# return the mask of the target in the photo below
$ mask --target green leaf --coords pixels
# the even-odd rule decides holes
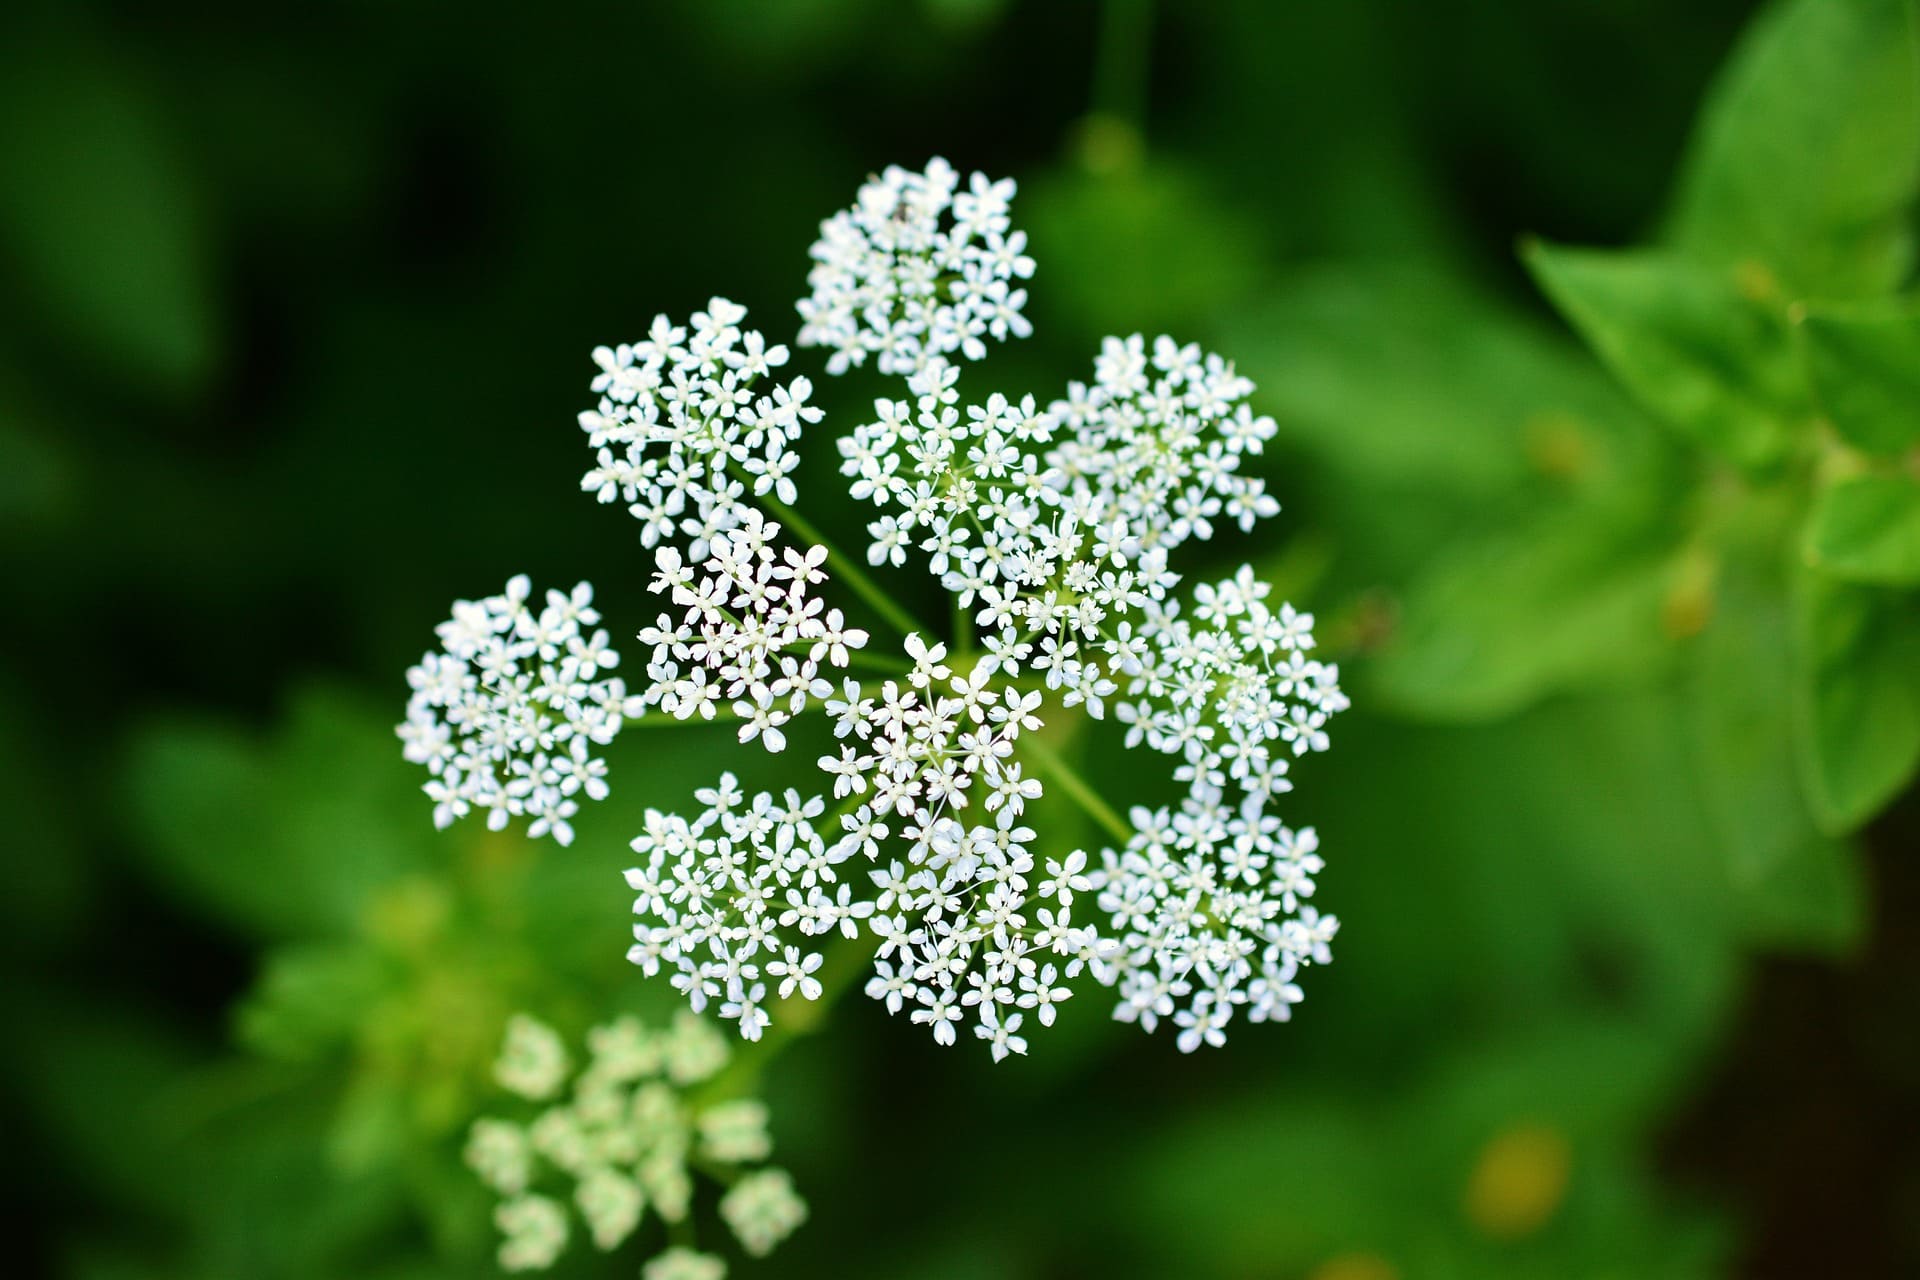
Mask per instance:
[[[1229,300],[1244,296],[1269,276],[1269,265],[1259,227],[1200,180],[1183,170],[1154,165],[1106,177],[1075,173],[1024,185],[1018,207],[1033,253],[1054,285],[1035,294],[1035,305],[1055,313],[1056,332],[1110,333],[1180,331]]]
[[[431,864],[436,849],[431,821],[416,790],[418,779],[398,760],[386,715],[339,690],[309,689],[296,695],[286,727],[268,740],[229,724],[198,718],[165,718],[145,725],[134,737],[128,768],[135,841],[164,887],[250,933],[263,937],[338,936],[356,929],[371,891],[411,869]]]
[[[1795,669],[1793,687],[1798,720],[1802,773],[1817,816],[1826,830],[1840,834],[1862,825],[1910,783],[1920,759],[1920,597],[1845,583],[1821,573],[1800,573],[1795,590]]]
[[[1607,526],[1627,549],[1632,529],[1665,529],[1668,510],[1690,480],[1691,467],[1678,444],[1634,404],[1576,342],[1498,298],[1432,270],[1348,264],[1304,271],[1229,326],[1222,343],[1260,387],[1257,404],[1277,420],[1281,439],[1260,465],[1290,501],[1295,527],[1313,528],[1327,555],[1328,593],[1384,588],[1417,593],[1435,565],[1484,558],[1487,576],[1523,577],[1532,570],[1514,534],[1537,521]],[[1310,481],[1285,464],[1304,453],[1315,466]],[[1270,557],[1256,565],[1267,574],[1282,567]],[[1553,682],[1515,673],[1544,691]],[[1509,573],[1496,562],[1522,561]]]
[[[1484,1278],[1587,1275],[1690,1276],[1715,1273],[1725,1234],[1671,1207],[1636,1150],[1694,1064],[1683,1047],[1625,1018],[1558,1011],[1504,1035],[1482,1033],[1381,1094],[1367,1095],[1345,1080],[1261,1092],[1159,1123],[1124,1156],[1135,1168],[1113,1187],[1127,1224],[1147,1224],[1144,1241],[1178,1240],[1181,1275],[1305,1274],[1333,1255],[1377,1256],[1383,1269],[1410,1275]],[[1509,1170],[1507,1189],[1538,1204],[1539,1219],[1511,1234],[1491,1232],[1467,1204],[1468,1188],[1493,1139],[1518,1132],[1540,1135],[1552,1154]],[[1213,1211],[1250,1184],[1287,1211],[1220,1216]],[[1213,1228],[1195,1236],[1180,1225],[1208,1219]]]
[[[1862,854],[1850,844],[1821,838],[1805,840],[1758,880],[1737,886],[1745,938],[1755,946],[1771,949],[1785,948],[1845,955],[1857,947],[1865,936],[1869,918],[1869,890],[1864,874]]]
[[[1376,492],[1385,485],[1452,501],[1470,510],[1510,501],[1547,472],[1603,481],[1637,463],[1636,453],[1658,434],[1579,349],[1504,303],[1435,271],[1343,265],[1302,271],[1228,328],[1225,345],[1259,386],[1259,405],[1276,417],[1284,443],[1307,451]],[[1564,445],[1565,465],[1544,467],[1534,448],[1549,433]]]
[[[1854,582],[1894,585],[1920,585],[1920,481],[1897,475],[1867,475],[1840,480],[1819,492],[1804,531],[1803,548],[1809,563],[1827,573]]]
[[[360,942],[329,943],[282,946],[269,954],[260,978],[235,1013],[239,1042],[257,1053],[290,1061],[312,1060],[327,1052],[349,1045],[374,1003],[389,990],[394,980],[378,951]]]
[[[1797,780],[1795,725],[1791,702],[1778,692],[1790,682],[1793,663],[1789,609],[1785,588],[1771,571],[1763,576],[1736,566],[1717,582],[1711,621],[1691,649],[1684,683],[1682,724],[1690,745],[1687,758],[1724,861],[1727,881],[1748,938],[1767,944],[1840,950],[1856,942],[1866,921],[1856,855],[1850,847],[1821,833]]]
[[[1801,314],[1799,327],[1817,400],[1837,432],[1855,447],[1875,454],[1899,454],[1920,445],[1920,313],[1909,299],[1848,308],[1814,307]]]
[[[46,48],[30,57],[30,40],[0,62],[0,166],[11,178],[0,185],[0,247],[21,274],[49,328],[111,362],[149,393],[156,387],[188,395],[205,382],[218,356],[209,227],[183,147],[131,66],[95,47]]]
[[[1794,0],[1777,6],[1751,27],[1736,56],[1715,87],[1690,148],[1669,229],[1668,241],[1703,259],[1725,264],[1758,258],[1795,293],[1849,298],[1883,292],[1901,280],[1912,261],[1912,230],[1908,217],[1920,179],[1920,99],[1915,70],[1915,18],[1911,0]]]
[[[1672,653],[1672,641],[1663,628],[1663,609],[1673,577],[1671,553],[1637,533],[1616,528],[1599,512],[1577,508],[1558,519],[1544,521],[1482,543],[1439,552],[1434,567],[1414,584],[1404,599],[1391,644],[1372,663],[1378,691],[1399,711],[1440,720],[1490,719],[1519,710],[1552,693],[1621,682],[1650,674]]]
[[[1606,251],[1566,248],[1535,242],[1523,254],[1539,285],[1629,391],[1677,432],[1744,469],[1760,469],[1778,460],[1787,449],[1793,430],[1812,412],[1784,320],[1731,272],[1655,250]]]

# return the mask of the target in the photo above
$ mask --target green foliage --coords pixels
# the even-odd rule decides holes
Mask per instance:
[[[417,794],[404,774],[396,776],[386,742],[372,730],[383,718],[368,699],[312,687],[293,696],[286,725],[267,742],[228,724],[197,718],[160,720],[136,732],[128,757],[129,792],[144,854],[156,860],[160,881],[236,929],[265,939],[348,933],[357,927],[370,893],[406,872],[431,866],[443,856],[420,819]]]
[[[1795,596],[1796,670],[1793,691],[1800,722],[1804,769],[1813,803],[1828,830],[1849,830],[1873,815],[1909,783],[1920,764],[1920,636],[1920,597],[1853,586],[1810,572],[1801,577]]]
[[[1920,178],[1920,98],[1916,98],[1914,11],[1896,0],[1797,1],[1759,22],[1717,91],[1694,143],[1664,246],[1620,253],[1532,246],[1526,258],[1542,288],[1611,370],[1653,414],[1702,451],[1703,487],[1671,513],[1673,524],[1693,526],[1688,546],[1711,566],[1803,557],[1814,573],[1795,594],[1794,719],[1761,708],[1779,705],[1779,661],[1751,669],[1752,692],[1728,686],[1739,655],[1774,648],[1787,610],[1785,575],[1768,569],[1770,600],[1742,600],[1734,588],[1734,611],[1749,617],[1747,638],[1707,637],[1700,646],[1713,706],[1749,706],[1772,726],[1795,724],[1809,805],[1830,833],[1855,829],[1906,787],[1919,763],[1901,645],[1910,645],[1913,595],[1862,594],[1819,579],[1913,588],[1920,565],[1920,483],[1891,469],[1862,475],[1849,447],[1887,455],[1912,447],[1915,336],[1909,304],[1894,297],[1910,266],[1910,216]],[[1727,803],[1724,812],[1772,815],[1745,823],[1762,843],[1800,843],[1776,808]],[[1745,711],[1726,717],[1735,730],[1708,740],[1781,756]],[[1722,608],[1709,581],[1698,603],[1703,620]],[[1586,608],[1602,609],[1607,591],[1595,573]],[[1780,855],[1746,840],[1738,843],[1762,863]],[[1820,428],[1824,412],[1845,445]]]
[[[1900,284],[1911,265],[1913,231],[1909,217],[1920,176],[1920,87],[1915,78],[1916,22],[1912,0],[1794,0],[1777,4],[1753,26],[1711,95],[1685,166],[1666,238],[1675,248],[1712,266],[1735,267],[1752,260],[1766,265],[1794,297],[1847,298],[1878,295]]]
[[[1769,287],[1763,277],[1744,289],[1731,272],[1662,252],[1569,250],[1536,243],[1526,257],[1543,288],[1627,388],[1657,417],[1710,452],[1745,470],[1759,470],[1780,460],[1810,407],[1791,357],[1791,338],[1783,317],[1760,298]]]
[[[1898,586],[1920,586],[1920,478],[1886,475],[1870,475],[1841,480],[1820,490],[1806,526],[1802,544],[1809,564],[1828,575],[1852,582]]]
[[[1920,316],[1905,298],[1842,308],[1824,306],[1802,311],[1799,316],[1813,385],[1826,418],[1848,443],[1871,454],[1896,455],[1920,446]]]
[[[35,309],[115,369],[176,396],[192,394],[212,375],[217,350],[206,208],[179,139],[172,134],[135,66],[92,45],[67,45],[33,53],[16,43],[0,61],[0,167],[13,176],[0,191],[0,249],[31,288]]]
[[[1120,172],[1103,176],[1076,170],[1033,184],[1022,193],[1022,220],[1041,271],[1073,279],[1074,287],[1056,291],[1033,288],[1040,324],[1050,315],[1080,334],[1185,329],[1212,308],[1241,299],[1260,286],[1268,273],[1258,229],[1191,174],[1165,166],[1141,167],[1123,162]],[[1106,144],[1117,148],[1138,147],[1119,124],[1111,126],[1121,137]]]

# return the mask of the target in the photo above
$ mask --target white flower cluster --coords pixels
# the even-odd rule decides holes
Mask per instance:
[[[582,478],[581,487],[602,502],[624,501],[642,526],[642,544],[650,548],[680,532],[690,537],[696,560],[716,533],[735,527],[747,509],[748,494],[791,502],[796,494],[791,475],[799,456],[792,448],[805,424],[818,421],[823,411],[807,403],[812,387],[804,375],[759,395],[756,384],[789,359],[786,346],[768,346],[760,332],[740,329],[746,309],[717,296],[691,318],[691,332],[658,315],[644,341],[594,349],[593,356],[601,371],[590,387],[601,399],[578,419],[595,453],[595,465]]]
[[[1274,421],[1251,410],[1252,384],[1223,359],[1166,337],[1107,339],[1088,383],[1043,410],[1031,399],[963,404],[954,353],[977,359],[992,328],[953,301],[976,222],[985,262],[996,244],[1014,245],[1000,185],[976,175],[963,195],[951,170],[937,160],[923,175],[892,169],[822,230],[801,342],[831,346],[835,372],[878,352],[882,371],[906,375],[911,400],[879,400],[876,419],[838,441],[852,498],[875,507],[868,562],[899,567],[917,550],[976,627],[985,653],[956,675],[942,646],[908,635],[909,677],[869,689],[849,679],[834,691],[809,663],[830,646],[788,624],[816,550],[776,560],[757,526],[744,557],[725,543],[703,578],[666,547],[656,583],[688,611],[642,635],[656,647],[649,700],[689,718],[733,697],[743,739],[784,745],[781,724],[823,701],[840,746],[817,764],[833,781],[832,800],[802,787],[747,796],[731,774],[695,795],[704,810],[692,819],[650,811],[628,882],[637,892],[634,961],[652,974],[666,967],[697,1010],[713,1003],[751,1039],[767,1026],[769,998],[819,998],[820,939],[837,933],[874,944],[868,993],[953,1044],[968,1022],[997,1058],[1025,1050],[1024,1018],[1048,1024],[1083,967],[1119,990],[1116,1016],[1152,1027],[1174,1020],[1183,1050],[1217,1042],[1236,1008],[1255,1020],[1287,1016],[1297,966],[1325,957],[1336,922],[1301,906],[1319,867],[1312,832],[1293,833],[1267,812],[1294,755],[1326,747],[1325,721],[1346,705],[1333,667],[1309,661],[1311,617],[1269,608],[1252,572],[1198,588],[1183,614],[1170,553],[1228,523],[1244,531],[1279,510],[1261,479],[1240,468],[1276,434]],[[1025,812],[1043,793],[1019,753],[1052,701],[1102,718],[1112,703],[1133,746],[1175,756],[1174,779],[1188,788],[1177,812],[1136,809],[1134,836],[1092,862],[1083,850],[1037,874]],[[1074,894],[1094,898],[1098,924],[1074,922]]]
[[[698,569],[671,546],[658,547],[653,588],[685,611],[678,620],[664,613],[639,638],[654,647],[642,702],[684,720],[712,720],[724,699],[741,721],[740,742],[760,739],[770,752],[785,749],[784,724],[834,688],[820,673],[822,661],[844,669],[850,652],[867,644],[867,632],[847,626],[840,609],[823,610],[823,602],[809,591],[826,580],[824,548],[775,552],[773,545],[781,527],[750,509],[736,529],[711,535],[708,558]]]
[[[498,597],[455,603],[452,618],[437,628],[443,651],[427,654],[407,675],[412,690],[405,723],[397,727],[407,761],[426,765],[432,776],[423,788],[434,803],[434,823],[443,829],[475,808],[486,810],[490,829],[501,830],[512,816],[531,815],[530,835],[571,843],[579,796],[605,798],[605,764],[593,750],[614,740],[625,717],[639,713],[639,700],[628,698],[622,680],[605,675],[620,661],[604,630],[586,631],[599,621],[589,584],[579,583],[570,594],[548,591],[544,608],[532,608],[530,579],[518,575]]]
[[[867,991],[895,1013],[907,1004],[941,1044],[952,1044],[969,1011],[996,1059],[1027,1048],[1019,1032],[1027,1010],[1048,1026],[1085,958],[1087,935],[1069,922],[1074,891],[1088,891],[1084,853],[1049,867],[1034,892],[1033,830],[1020,823],[1026,807],[1043,789],[1011,756],[1021,732],[1039,728],[1040,692],[995,686],[991,662],[958,677],[946,663],[944,647],[910,635],[905,643],[915,665],[906,682],[888,681],[871,696],[850,679],[826,707],[842,746],[817,764],[832,777],[840,811],[827,818],[824,797],[762,793],[746,798],[731,773],[694,796],[703,811],[692,821],[651,810],[633,849],[647,861],[627,873],[639,918],[629,958],[651,975],[666,964],[697,1010],[713,999],[748,1039],[757,1039],[770,1019],[765,1006],[772,983],[778,998],[820,996],[818,938],[835,933],[858,938],[862,923],[875,944],[874,974]],[[875,868],[855,878],[842,867],[856,853]],[[976,801],[982,822],[961,820]]]
[[[536,617],[518,598],[457,607],[445,655],[416,668],[407,753],[433,767],[443,823],[487,793],[494,823],[523,810],[564,841],[575,793],[605,790],[584,743],[608,738],[626,714],[737,722],[739,740],[782,753],[797,717],[823,712],[836,738],[815,779],[748,792],[732,772],[698,792],[692,817],[649,810],[634,849],[634,962],[758,1040],[777,1000],[825,996],[829,938],[859,952],[866,992],[952,1045],[969,1029],[998,1059],[1026,1051],[1030,1023],[1047,1026],[1083,971],[1117,990],[1116,1016],[1149,1029],[1171,1021],[1183,1051],[1221,1042],[1230,1019],[1284,1020],[1299,997],[1298,968],[1326,960],[1338,922],[1307,905],[1321,866],[1314,832],[1287,828],[1273,809],[1295,756],[1327,748],[1326,722],[1346,706],[1335,667],[1312,660],[1311,617],[1278,605],[1250,570],[1185,592],[1172,554],[1229,526],[1245,532],[1280,509],[1249,465],[1277,430],[1251,407],[1252,383],[1221,357],[1164,337],[1107,338],[1088,381],[1042,409],[1034,398],[962,400],[958,361],[983,358],[987,340],[1025,335],[1026,238],[1010,225],[1013,182],[960,176],[938,159],[918,173],[891,167],[821,228],[798,342],[826,348],[833,373],[874,360],[907,388],[837,442],[851,498],[869,511],[867,561],[877,569],[922,559],[957,605],[954,655],[792,510],[802,428],[820,419],[806,378],[761,389],[789,352],[740,327],[745,311],[717,297],[684,328],[658,317],[645,341],[596,350],[598,408],[580,416],[596,455],[582,487],[636,515],[668,608],[639,638],[651,648],[643,690],[625,698],[601,636],[579,640],[587,599],[557,597]],[[1165,754],[1182,800],[1120,820],[1037,734],[1045,717],[1074,708],[1120,721],[1127,746]],[[1041,773],[1096,817],[1118,846],[1054,859],[1034,854]],[[738,1182],[721,1207],[749,1252],[784,1233],[802,1212],[780,1177]],[[823,599],[829,571],[904,638],[900,655],[868,653],[869,636]],[[525,1205],[512,1211],[523,1258],[556,1250],[553,1213]],[[624,1222],[629,1184],[600,1179],[588,1215]],[[698,1276],[704,1258],[658,1258],[661,1276]],[[523,1044],[529,1080],[555,1068]],[[888,679],[862,685],[847,668],[875,669]]]
[[[976,172],[961,192],[957,172],[937,157],[919,174],[894,165],[861,187],[855,205],[825,221],[811,253],[810,296],[800,302],[800,345],[828,347],[830,372],[839,373],[875,354],[880,372],[893,375],[917,372],[935,358],[957,354],[974,361],[985,356],[985,338],[1027,337],[1032,327],[1022,314],[1027,292],[1013,282],[1031,277],[1035,263],[1025,254],[1026,234],[1010,230],[1009,206],[1016,189],[1012,179],[993,181]]]
[[[685,1224],[691,1208],[694,1168],[732,1183],[720,1202],[720,1215],[750,1254],[763,1257],[804,1222],[808,1211],[785,1172],[767,1167],[745,1173],[772,1153],[765,1106],[751,1099],[698,1104],[684,1091],[713,1077],[729,1061],[726,1043],[712,1027],[690,1013],[682,1013],[669,1031],[651,1031],[629,1016],[588,1033],[589,1063],[567,1089],[571,1061],[559,1033],[525,1014],[513,1018],[495,1076],[502,1086],[530,1101],[547,1102],[568,1091],[567,1101],[548,1106],[528,1124],[488,1117],[474,1122],[465,1151],[468,1164],[503,1199],[494,1216],[503,1237],[498,1260],[509,1271],[546,1269],[564,1252],[571,1229],[565,1202],[532,1189],[544,1179],[563,1178],[573,1183],[572,1202],[597,1249],[617,1249],[638,1230],[649,1207],[667,1224]],[[722,1259],[678,1246],[655,1257],[644,1269],[649,1280],[725,1276]]]
[[[1264,602],[1271,589],[1244,566],[1236,578],[1196,588],[1192,610],[1182,617],[1177,601],[1145,608],[1140,633],[1146,643],[1116,717],[1129,725],[1127,740],[1179,758],[1174,777],[1190,788],[1177,811],[1133,809],[1134,835],[1121,851],[1104,850],[1101,867],[1090,876],[1105,923],[1099,933],[1114,945],[1094,958],[1094,975],[1118,989],[1116,1016],[1151,1029],[1171,1015],[1182,1050],[1223,1043],[1225,1026],[1243,1005],[1250,1021],[1287,1020],[1302,994],[1294,979],[1299,965],[1327,961],[1338,921],[1305,904],[1321,866],[1313,830],[1292,831],[1266,810],[1270,799],[1289,790],[1287,757],[1327,749],[1326,720],[1347,706],[1336,667],[1308,659],[1313,618],[1284,605],[1274,614]]]
[[[871,563],[903,564],[910,544],[929,554],[929,567],[962,605],[977,606],[972,619],[1003,671],[1017,677],[1029,663],[1070,706],[1084,702],[1097,718],[1119,675],[1135,663],[1138,638],[1124,614],[1161,600],[1180,579],[1168,569],[1168,554],[1190,539],[1211,537],[1216,519],[1229,519],[1244,530],[1279,509],[1261,480],[1238,472],[1243,457],[1257,453],[1277,429],[1271,418],[1254,415],[1247,401],[1253,385],[1218,357],[1159,337],[1150,362],[1138,335],[1107,341],[1091,388],[1073,383],[1069,397],[1038,413],[1031,397],[1014,404],[998,394],[961,412],[955,367],[937,364],[908,380],[917,402],[878,401],[879,418],[839,441],[853,497],[892,511],[869,523]]]

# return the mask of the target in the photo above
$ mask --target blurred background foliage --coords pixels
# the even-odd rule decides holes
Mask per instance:
[[[485,1199],[456,1156],[506,1015],[521,1008],[575,1031],[618,1010],[666,1007],[623,963],[625,842],[645,805],[675,802],[734,758],[727,733],[628,734],[611,753],[617,786],[567,852],[465,829],[439,837],[390,736],[411,662],[446,605],[524,569],[546,584],[592,577],[617,634],[647,617],[643,563],[623,522],[575,493],[587,349],[725,292],[786,333],[814,227],[871,169],[933,155],[1020,179],[1037,335],[990,366],[1004,389],[1056,392],[1109,332],[1172,330],[1236,357],[1283,428],[1267,470],[1288,508],[1278,540],[1231,546],[1318,613],[1358,704],[1298,797],[1330,857],[1321,893],[1347,924],[1299,1019],[1189,1060],[1074,1001],[1031,1059],[990,1070],[851,1000],[767,1076],[779,1150],[814,1218],[758,1275],[1419,1277],[1897,1275],[1920,1273],[1920,803],[1920,319],[1910,291],[1917,173],[1914,14],[1899,0],[1266,3],[1262,0],[672,0],[503,9],[353,2],[310,8],[21,0],[0,27],[0,551],[14,604],[0,692],[0,793],[9,801],[4,1168],[34,1271],[98,1279],[494,1275]],[[1138,763],[1093,731],[1078,744],[1117,795]],[[829,409],[857,414],[876,384],[858,375],[823,388]],[[632,1274],[619,1255],[573,1260],[579,1274]]]

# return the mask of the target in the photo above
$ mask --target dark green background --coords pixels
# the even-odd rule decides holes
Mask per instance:
[[[1265,468],[1287,511],[1257,540],[1224,542],[1184,568],[1250,558],[1319,618],[1356,699],[1329,756],[1302,765],[1298,814],[1320,825],[1340,943],[1291,1027],[1237,1028],[1226,1050],[1193,1057],[1107,1021],[1099,993],[1083,991],[1027,1059],[994,1069],[855,998],[771,1072],[776,1137],[814,1218],[758,1275],[1401,1277],[1901,1275],[1920,1271],[1919,807],[1909,793],[1848,843],[1814,832],[1784,743],[1786,605],[1767,573],[1720,572],[1704,605],[1665,575],[1649,597],[1635,567],[1666,556],[1699,469],[1590,356],[1529,280],[1517,240],[1624,246],[1658,228],[1696,115],[1752,6],[1624,0],[1129,4],[994,0],[706,0],[702,3],[151,5],[22,1],[0,20],[0,559],[10,603],[0,694],[0,795],[8,802],[3,1172],[34,1269],[89,1278],[492,1275],[485,1207],[454,1158],[500,1021],[521,1006],[574,1029],[619,1007],[665,1007],[624,964],[626,834],[735,759],[725,733],[624,737],[612,753],[615,792],[565,852],[463,830],[437,837],[391,735],[413,662],[447,607],[525,570],[544,586],[591,578],[617,637],[649,615],[632,526],[577,492],[589,349],[726,294],[789,341],[813,229],[877,167],[941,156],[1020,181],[1014,220],[1031,234],[1033,336],[985,366],[991,385],[1046,395],[1085,375],[1103,334],[1172,331],[1235,357],[1283,428]],[[1515,1132],[1568,1157],[1506,1170],[1539,1214],[1501,1228],[1468,1207],[1469,1183]],[[860,373],[827,385],[803,505],[848,537],[824,438],[883,387]],[[1085,734],[1092,775],[1123,798],[1157,769]],[[905,571],[889,580],[930,619],[943,614],[932,585]],[[644,1250],[629,1248],[595,1274],[633,1275]],[[1567,535],[1567,510],[1608,516]]]

